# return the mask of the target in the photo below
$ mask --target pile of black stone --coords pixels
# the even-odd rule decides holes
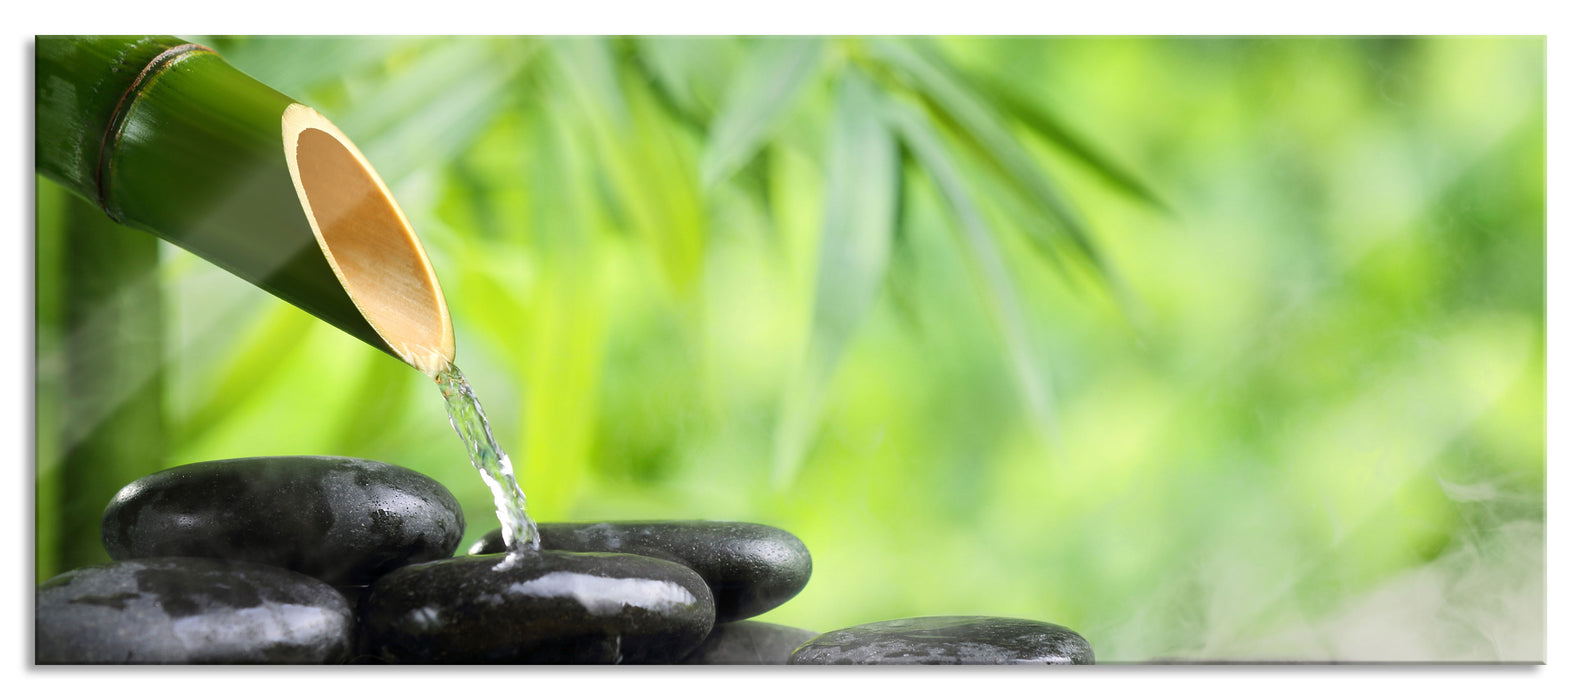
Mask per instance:
[[[66,572],[37,586],[35,616],[36,664],[170,663],[544,663],[595,664],[1094,663],[1088,643],[1069,629],[1048,623],[991,617],[918,618],[863,625],[819,635],[812,631],[748,620],[795,597],[811,576],[811,556],[801,540],[778,528],[748,523],[693,521],[540,523],[541,548],[508,553],[497,529],[455,557],[465,525],[458,501],[440,483],[404,467],[354,458],[301,456],[226,460],[181,466],[144,477],[120,490],[103,515],[102,539],[114,563]]]

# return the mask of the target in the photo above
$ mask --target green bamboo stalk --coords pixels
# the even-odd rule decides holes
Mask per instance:
[[[99,523],[106,504],[124,484],[165,466],[166,427],[163,416],[163,311],[157,275],[159,241],[116,225],[83,199],[67,198],[64,231],[65,250],[53,281],[62,300],[64,390],[61,397],[63,417],[58,436],[61,459],[56,476],[55,568],[62,571],[109,561],[100,540]]]
[[[171,37],[40,37],[36,48],[36,170],[95,204],[115,222],[157,235],[204,258],[375,347],[418,367],[398,338],[386,339],[365,315],[366,293],[354,302],[353,283],[344,281],[306,213],[308,194],[299,192],[288,164],[281,118],[295,101],[233,68],[212,50]],[[447,360],[455,354],[448,315],[426,259],[407,226],[405,233],[417,262],[407,268],[425,272],[438,308],[444,343],[433,349]]]

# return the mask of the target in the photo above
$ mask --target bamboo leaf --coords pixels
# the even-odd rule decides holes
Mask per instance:
[[[726,73],[718,67],[736,64],[735,41],[724,37],[643,36],[635,40],[638,59],[653,78],[657,88],[674,107],[695,122],[705,123],[717,107],[726,89]]]
[[[995,116],[968,84],[942,62],[935,62],[896,39],[879,39],[871,43],[876,53],[891,68],[899,73],[936,115],[979,153],[1000,175],[1016,185],[1021,193],[1032,200],[1054,225],[1047,231],[1042,228],[1027,231],[1038,249],[1053,258],[1059,256],[1050,231],[1072,243],[1084,257],[1103,269],[1104,265],[1085,225],[1073,208],[1007,128]]]
[[[733,79],[722,108],[713,123],[702,156],[702,178],[706,188],[729,177],[758,152],[795,105],[798,97],[816,74],[824,44],[821,37],[763,38]]]
[[[815,333],[830,345],[839,347],[860,324],[878,288],[887,263],[894,230],[899,183],[898,158],[895,140],[875,113],[878,102],[873,86],[859,74],[849,73],[842,82],[833,117],[834,126],[826,166],[825,211],[815,306]]]
[[[846,346],[861,324],[873,302],[888,267],[900,182],[898,153],[894,138],[877,116],[875,88],[861,75],[850,71],[842,77],[832,119],[833,123],[826,161],[825,211],[815,290],[812,333],[799,380],[791,383],[777,434],[773,482],[782,485],[789,481],[800,463],[827,384]]]
[[[1053,438],[1054,406],[1042,372],[1035,361],[1021,306],[1010,271],[1002,257],[983,215],[973,201],[962,173],[954,163],[944,144],[933,132],[924,116],[915,108],[892,99],[885,102],[884,111],[887,120],[911,154],[933,182],[954,218],[974,273],[981,286],[991,317],[1004,345],[1021,394],[1037,429],[1048,438]]]
[[[695,172],[698,155],[694,146],[683,139],[652,96],[631,84],[628,95],[633,111],[640,177],[627,185],[628,197],[640,192],[651,200],[660,215],[660,227],[647,233],[655,255],[659,258],[676,289],[688,294],[697,287],[702,277],[705,248],[705,214],[704,197],[697,180],[689,175]]]
[[[341,121],[342,130],[357,140],[368,160],[375,165],[388,185],[394,186],[408,175],[450,161],[467,148],[509,102],[508,84],[529,64],[537,52],[537,44],[455,41],[426,56],[412,70],[390,79],[379,94],[358,102],[361,106]],[[413,143],[424,143],[425,148],[412,148]]]
[[[1170,207],[1141,177],[1126,168],[1052,113],[1022,93],[1008,82],[983,72],[975,72],[968,80],[973,84],[981,86],[984,92],[993,102],[997,110],[1008,114],[1031,129],[1051,144],[1068,153],[1094,173],[1124,193],[1163,211],[1169,211]]]
[[[619,131],[627,128],[627,108],[620,84],[614,60],[606,40],[590,37],[565,37],[552,40],[551,51],[566,80],[561,84],[589,117],[611,121]]]
[[[350,135],[360,136],[360,142],[369,141],[405,121],[412,113],[425,109],[462,81],[457,79],[496,61],[489,46],[483,41],[438,40],[416,48],[419,58],[387,71],[368,89],[360,91],[354,107],[342,115],[335,115],[337,125]]]
[[[199,43],[206,43],[222,53],[232,64],[261,81],[288,95],[306,95],[327,84],[374,69],[393,54],[421,44],[429,40],[402,37],[355,36],[286,37],[220,36],[211,39],[195,38]]]
[[[581,113],[573,126],[592,140],[600,165],[596,172],[624,220],[624,225],[648,245],[672,290],[684,297],[694,294],[702,275],[704,220],[703,196],[697,185],[695,148],[675,129],[650,90],[637,84],[636,76],[620,74],[605,42],[574,42],[567,51],[556,51],[566,85]],[[611,84],[617,92],[611,95],[597,86]]]

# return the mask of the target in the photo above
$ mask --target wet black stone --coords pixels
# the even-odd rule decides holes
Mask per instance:
[[[794,650],[817,635],[815,631],[755,621],[740,621],[717,625],[697,648],[678,663],[693,665],[785,665]]]
[[[154,558],[125,561],[70,571],[38,585],[35,598],[35,664],[238,664],[249,663],[310,664],[337,663],[345,659],[352,645],[353,612],[340,593],[320,580],[280,568],[246,562],[190,558]]]
[[[391,663],[531,663],[554,664],[672,663],[696,647],[708,634],[714,622],[714,606],[708,587],[696,572],[672,562],[634,555],[540,551],[535,553],[474,555],[405,567],[377,580],[363,611],[365,631],[375,652]]]
[[[779,606],[800,592],[811,577],[812,563],[808,550],[798,538],[782,529],[752,523],[691,520],[687,521],[624,521],[596,523],[539,523],[540,540],[544,549],[575,552],[610,552],[635,554],[678,562],[697,571],[708,584],[714,596],[718,622],[747,619]],[[468,551],[473,554],[504,552],[504,545],[498,528],[479,539]]]
[[[400,566],[450,557],[460,542],[465,523],[459,503],[444,486],[416,471],[390,464],[346,457],[295,456],[234,459],[190,464],[151,474],[124,487],[107,506],[101,525],[103,543],[114,560],[164,556],[186,556],[251,561],[299,571],[336,585],[366,584]]]
[[[1086,640],[1070,629],[1052,623],[1001,617],[962,616],[912,618],[866,624],[825,633],[806,643],[792,654],[790,663],[798,665],[829,664],[1044,664],[1053,665],[1094,664],[1094,655]]]

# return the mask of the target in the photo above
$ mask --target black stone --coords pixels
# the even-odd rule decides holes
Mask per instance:
[[[1046,622],[1000,617],[963,616],[944,616],[902,619],[855,626],[822,634],[803,645],[792,654],[790,663],[796,665],[831,664],[1033,664],[1066,665],[1095,663],[1092,649],[1084,638],[1066,627]]]
[[[695,571],[669,561],[624,554],[579,554],[541,550],[516,554],[474,555],[405,567],[377,580],[362,613],[371,648],[391,663],[524,663],[561,664],[672,663],[696,647],[708,634],[714,622],[714,606],[708,587]]]
[[[795,596],[808,582],[812,569],[811,557],[805,545],[794,535],[772,526],[750,523],[694,520],[690,521],[637,521],[590,523],[542,523],[538,524],[543,549],[576,552],[608,552],[634,554],[677,562],[696,570],[708,584],[714,596],[718,622],[728,622],[753,617],[774,608]],[[505,551],[498,528],[480,538],[468,551],[473,554],[496,553]]]
[[[295,570],[336,585],[367,584],[400,566],[450,557],[455,552],[465,526],[461,506],[446,488],[423,474],[397,465],[345,457],[296,456],[235,459],[189,464],[148,475],[123,488],[109,503],[102,520],[102,542],[115,560],[163,556],[187,556],[249,561]]]
[[[345,659],[351,648],[355,617],[343,596],[326,583],[293,571],[254,563],[192,558],[154,558],[125,561],[66,572],[37,585],[35,600],[35,664],[235,664],[252,663],[307,664],[337,663]]]
[[[679,663],[693,665],[785,665],[794,650],[817,635],[815,631],[755,621],[740,621],[717,625],[699,646]]]

